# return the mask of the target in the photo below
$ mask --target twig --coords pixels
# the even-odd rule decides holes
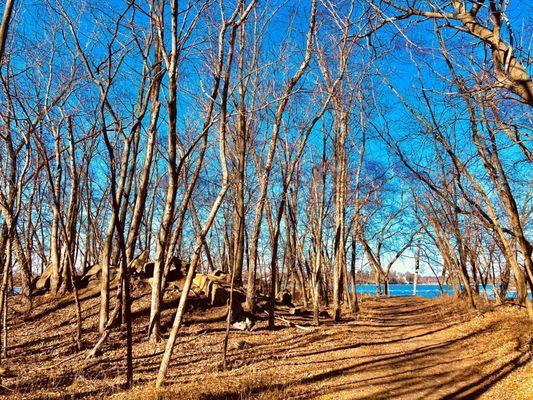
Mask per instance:
[[[300,325],[294,323],[284,318],[277,316],[275,316],[275,319],[277,319],[285,323],[289,326],[291,327],[295,327],[302,330],[307,331],[314,331],[317,329],[315,328],[307,327]]]

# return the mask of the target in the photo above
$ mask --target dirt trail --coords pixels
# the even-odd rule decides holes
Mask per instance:
[[[308,352],[294,351],[290,363],[310,366],[305,379],[296,382],[293,398],[384,399],[450,399],[475,397],[487,391],[494,383],[503,378],[517,367],[527,363],[526,340],[512,334],[513,324],[489,316],[462,323],[458,316],[447,316],[445,307],[430,300],[415,298],[392,298],[369,304],[361,319],[339,328],[338,337],[334,345]],[[315,365],[320,365],[320,372],[316,373],[312,371]],[[517,398],[525,398],[526,393],[516,393]]]
[[[246,375],[237,391],[214,396],[212,398],[235,398],[240,391],[251,398],[336,399],[449,399],[474,398],[484,394],[488,398],[522,399],[533,398],[532,378],[529,374],[529,390],[522,384],[501,393],[490,394],[486,391],[517,368],[528,364],[530,339],[516,314],[508,313],[509,319],[502,318],[506,313],[490,313],[476,318],[451,311],[451,302],[418,298],[396,298],[367,301],[360,316],[355,320],[339,324],[327,324],[311,334],[293,329],[291,335],[285,339],[272,337],[273,342],[269,345],[260,344],[242,358],[258,360],[239,373]],[[221,375],[207,376],[206,382],[219,382]],[[176,383],[188,384],[178,377]],[[234,352],[233,360],[238,362],[238,356]],[[271,354],[270,360],[261,357]],[[228,373],[228,379],[236,374]]]
[[[285,327],[273,332],[266,329],[266,323],[260,323],[257,330],[250,332],[232,332],[230,344],[243,340],[248,343],[245,349],[232,349],[229,354],[230,371],[219,371],[223,334],[223,308],[196,311],[188,317],[172,360],[167,384],[159,396],[171,399],[311,399],[460,399],[464,398],[533,399],[533,369],[530,360],[533,327],[523,312],[507,306],[480,315],[458,308],[450,299],[396,298],[367,299],[358,318],[348,319],[337,325],[327,320],[318,328],[311,331]],[[74,328],[72,309],[64,309],[55,316],[42,313],[21,328],[40,330],[53,339],[25,341],[21,332],[13,351],[13,369],[16,378],[4,379],[3,384],[14,389],[10,398],[50,398],[104,397],[148,399],[156,396],[152,385],[165,343],[154,346],[145,341],[147,299],[140,298],[134,305],[135,323],[135,345],[134,349],[135,389],[125,393],[118,388],[124,377],[123,333],[115,332],[102,357],[92,361],[68,360],[72,351],[68,344]],[[87,320],[86,332],[92,332],[98,303],[96,297],[85,304],[84,313],[94,316]],[[297,323],[310,326],[311,319],[300,317],[291,319]],[[46,320],[54,323],[53,336],[44,324]],[[168,310],[163,314],[168,324],[173,311]]]

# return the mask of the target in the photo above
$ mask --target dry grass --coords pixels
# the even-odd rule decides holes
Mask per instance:
[[[318,329],[307,331],[287,327],[274,331],[266,331],[266,322],[261,322],[254,332],[232,332],[230,343],[245,339],[251,346],[242,350],[232,349],[229,353],[229,371],[221,371],[224,309],[196,307],[187,317],[187,322],[178,340],[165,387],[157,393],[152,386],[165,344],[152,345],[145,340],[149,299],[147,287],[138,287],[134,294],[134,353],[135,387],[126,393],[122,388],[125,372],[124,331],[115,331],[98,359],[86,360],[76,355],[74,346],[75,312],[71,299],[57,300],[45,297],[39,298],[32,313],[26,316],[12,315],[8,368],[14,376],[2,380],[8,398],[51,399],[111,397],[115,399],[305,399],[312,398],[335,399],[443,399],[480,397],[487,399],[533,399],[531,356],[532,325],[523,311],[515,307],[484,305],[481,312],[473,312],[451,299],[393,298],[371,299],[365,302],[361,314],[337,324],[327,321]],[[83,291],[84,339],[88,345],[95,342],[98,307],[98,292]],[[166,299],[169,308],[163,312],[163,326],[169,326],[177,294],[171,294]],[[299,324],[310,325],[310,318],[292,317]]]

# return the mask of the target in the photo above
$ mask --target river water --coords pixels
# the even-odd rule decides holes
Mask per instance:
[[[417,284],[417,296],[432,298],[438,297],[442,295],[453,295],[454,291],[452,286],[444,285],[441,292],[439,285],[435,284]],[[413,284],[389,284],[389,296],[413,296]],[[357,284],[357,294],[367,294],[372,296],[376,294],[376,284]],[[489,298],[494,298],[494,294],[491,285],[487,285],[487,294]],[[509,290],[507,294],[508,299],[516,297],[516,292]],[[20,294],[20,287],[14,287],[14,294]],[[480,294],[483,295],[483,288],[480,284]],[[384,293],[384,289],[381,285],[381,292]],[[532,297],[531,292],[528,297]]]
[[[442,295],[453,295],[454,291],[452,286],[444,285],[442,292],[438,284],[417,284],[417,296],[432,298],[438,297]],[[389,292],[390,296],[413,296],[413,284],[389,284]],[[363,293],[371,295],[375,295],[376,291],[376,284],[360,284],[356,286],[357,292],[361,294]],[[488,297],[492,298],[495,296],[491,286],[487,284],[487,291]],[[507,296],[510,298],[516,297],[516,292],[509,290]],[[480,285],[480,294],[483,294],[483,289]],[[384,291],[383,286],[380,291]]]

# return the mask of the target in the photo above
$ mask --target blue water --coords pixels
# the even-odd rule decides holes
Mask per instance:
[[[441,296],[441,291],[439,285],[433,284],[417,284],[417,296],[432,298]],[[389,284],[389,296],[413,296],[413,284]],[[357,293],[360,294],[364,293],[371,295],[375,295],[376,291],[376,284],[357,284]],[[444,285],[442,295],[453,295],[454,291],[452,286]],[[487,293],[489,298],[494,298],[494,294],[491,285],[487,285]],[[509,290],[507,294],[508,299],[516,297],[516,292]],[[14,294],[21,294],[21,287],[14,287]],[[480,294],[483,295],[483,288],[480,284]],[[384,294],[384,288],[382,284],[381,289],[381,293]],[[531,292],[528,297],[532,297]]]
[[[453,295],[454,291],[452,286],[446,285],[443,286],[443,292],[442,294],[439,285],[435,284],[417,284],[417,296],[432,298],[438,297],[442,295]],[[413,284],[389,284],[389,296],[413,296]],[[356,285],[357,293],[361,294],[363,293],[371,295],[375,295],[376,291],[376,284],[361,284]],[[487,284],[487,293],[489,298],[493,298],[495,296],[491,286]],[[508,291],[507,296],[508,298],[516,297],[516,293],[513,291]],[[480,294],[483,295],[483,289],[480,285]],[[382,284],[381,289],[381,293],[384,294],[384,288]]]

